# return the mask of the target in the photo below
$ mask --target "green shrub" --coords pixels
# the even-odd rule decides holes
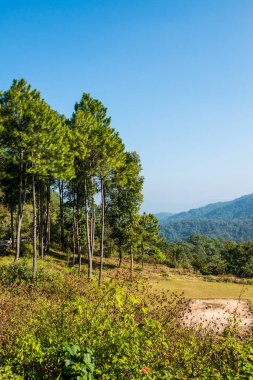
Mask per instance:
[[[16,263],[8,264],[0,266],[0,281],[4,284],[14,284],[29,283],[33,282],[33,276],[32,265],[27,259],[23,259]],[[40,266],[37,268],[36,283],[38,285],[42,283],[46,284],[49,288],[51,284],[53,289],[64,284],[60,284],[57,280],[57,276],[47,271],[45,267]]]
[[[3,380],[23,380],[23,377],[22,377],[18,375],[13,373],[10,366],[8,365],[7,365],[3,367],[0,367],[0,379]]]
[[[149,251],[149,255],[154,258],[155,261],[159,263],[163,263],[166,259],[166,255],[157,247],[155,246]]]
[[[21,257],[30,258],[33,256],[33,246],[31,242],[27,241],[21,241],[20,248],[20,255]]]
[[[23,260],[16,264],[9,264],[1,266],[0,267],[0,278],[3,283],[10,284],[16,282],[16,283],[20,283],[23,281],[31,281],[32,279],[32,272],[31,268],[27,263],[25,260]]]
[[[38,286],[26,281],[9,280],[12,285],[8,287],[4,281],[0,287],[0,361],[3,368],[8,367],[14,373],[25,379],[70,379],[137,380],[150,379],[154,380],[195,379],[203,380],[224,379],[230,380],[249,379],[253,370],[253,361],[252,336],[241,338],[236,330],[228,329],[225,336],[214,336],[212,332],[187,328],[182,325],[180,317],[184,314],[188,304],[182,297],[172,294],[156,294],[145,284],[120,280],[107,282],[99,288],[95,282],[90,283],[76,275],[66,274],[61,276],[57,273],[49,279],[45,276]],[[18,274],[26,278],[27,265]],[[11,272],[10,265],[5,278],[9,278]],[[63,342],[76,342],[66,346]]]
[[[75,380],[73,379],[84,380],[92,380],[94,379],[93,375],[95,367],[93,355],[92,351],[88,349],[82,349],[77,345],[65,343],[63,347],[61,355],[64,357],[60,363],[62,368],[61,375],[62,379]]]

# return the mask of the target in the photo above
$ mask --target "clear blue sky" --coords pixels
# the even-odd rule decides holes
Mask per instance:
[[[61,113],[71,115],[75,101],[80,99],[82,92],[88,92],[107,106],[112,119],[112,126],[119,131],[128,150],[136,150],[140,154],[145,178],[143,210],[151,212],[166,211],[176,212],[221,200],[228,200],[253,191],[253,0],[44,0],[0,1],[0,87],[3,91],[9,87],[13,78],[24,78],[40,91],[47,102]]]

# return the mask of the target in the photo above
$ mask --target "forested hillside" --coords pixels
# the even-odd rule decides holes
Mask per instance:
[[[175,241],[186,240],[192,235],[208,235],[208,236],[239,241],[248,241],[253,240],[253,193],[228,202],[223,202],[207,205],[207,206],[176,214],[161,219],[160,222],[162,232],[169,241]]]

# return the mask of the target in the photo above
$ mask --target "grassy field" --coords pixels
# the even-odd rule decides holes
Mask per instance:
[[[204,299],[227,298],[236,299],[240,298],[249,300],[253,306],[253,286],[240,284],[219,282],[210,282],[200,278],[191,278],[183,276],[178,275],[173,277],[170,279],[160,279],[159,281],[151,278],[150,281],[156,288],[166,290],[183,292],[186,298],[200,299]]]
[[[251,307],[253,307],[253,285],[235,283],[219,282],[214,281],[214,276],[210,277],[210,282],[207,275],[206,277],[196,275],[189,273],[183,273],[179,274],[177,270],[172,269],[162,265],[158,265],[146,264],[146,267],[143,276],[153,285],[155,289],[166,291],[178,292],[183,293],[186,298],[193,299],[218,299],[216,298],[225,299],[244,299],[250,301]]]
[[[248,285],[233,283],[209,281],[207,276],[206,278],[192,273],[181,273],[177,270],[169,268],[163,265],[145,263],[145,267],[143,272],[139,263],[135,263],[135,276],[139,278],[143,278],[157,290],[183,293],[186,298],[193,299],[215,299],[219,298],[230,299],[244,299],[250,301],[251,306],[253,309],[253,285]],[[119,275],[128,275],[129,262],[126,258],[121,269],[117,268],[117,260],[113,258],[105,258],[104,263],[105,278],[112,277]],[[46,260],[48,261],[47,266],[56,269],[66,265],[66,255],[58,251],[52,251],[51,256]],[[0,257],[0,265],[10,263],[13,261],[12,257]],[[94,260],[94,277],[97,277],[99,259],[95,257]],[[86,266],[84,262],[83,271],[86,272]]]
[[[208,276],[200,276],[189,273],[178,273],[179,271],[169,268],[163,265],[145,264],[144,271],[141,271],[140,263],[135,265],[135,272],[138,277],[144,278],[157,290],[183,293],[184,297],[191,299],[218,299],[216,298],[225,299],[244,299],[249,301],[253,308],[253,285],[248,285],[236,283],[220,282],[213,281],[215,277],[211,276],[209,282]],[[107,258],[106,263],[110,268],[113,268],[113,264],[115,264],[115,260]],[[117,269],[107,269],[107,273],[111,274]],[[124,266],[124,270],[127,270],[128,262],[125,262]]]

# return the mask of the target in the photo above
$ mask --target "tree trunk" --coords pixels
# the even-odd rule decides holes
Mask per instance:
[[[39,208],[39,253],[41,258],[44,259],[44,186],[45,185],[41,184],[40,189]]]
[[[50,247],[51,243],[51,194],[50,183],[48,184],[47,195],[47,217],[48,215],[47,224],[47,249],[46,253],[49,254]]]
[[[24,183],[23,185],[24,179],[24,172],[23,174],[24,166],[23,159],[24,154],[23,150],[20,151],[19,172],[19,195],[18,210],[17,221],[16,242],[16,251],[15,256],[14,263],[17,263],[19,259],[20,253],[21,232],[21,229],[23,217],[24,197]]]
[[[94,248],[94,244],[95,228],[95,208],[93,204],[92,206],[92,212],[90,226],[91,224],[90,233],[90,246],[91,254],[91,258],[93,258]]]
[[[90,240],[91,252],[91,258],[93,258],[94,249],[94,245],[95,229],[96,219],[95,204],[93,196],[94,192],[94,180],[92,176],[91,180],[92,186],[92,207],[91,224]]]
[[[72,263],[74,266],[75,262],[76,246],[76,222],[75,211],[75,207],[73,207],[73,229],[72,233],[73,233],[72,237],[73,245],[73,250]]]
[[[59,185],[60,203],[60,219],[61,237],[61,247],[63,251],[65,243],[64,228],[64,183],[63,181],[59,181]]]
[[[141,246],[142,254],[142,270],[144,270],[144,249],[143,242]]]
[[[32,184],[33,202],[33,280],[36,280],[37,264],[37,249],[36,245],[37,233],[37,222],[36,199],[36,195],[35,176],[33,172],[32,177]]]
[[[133,255],[132,247],[132,243],[131,242],[130,249],[130,278],[132,282],[133,280],[133,266],[134,262]]]
[[[80,228],[79,211],[79,206],[77,206],[77,210],[76,227],[76,232],[77,244],[78,262],[78,271],[79,277],[81,274],[81,252],[80,235]]]
[[[85,177],[84,180],[84,192],[85,212],[86,238],[88,254],[88,280],[91,281],[92,277],[92,265],[91,246],[90,238],[89,221],[88,202],[88,196],[87,181],[87,177]]]
[[[11,205],[10,209],[11,221],[11,246],[13,250],[14,248],[14,213],[13,200],[11,195]]]
[[[44,256],[49,253],[50,243],[50,220],[51,208],[50,189],[50,182],[48,179],[47,187],[47,191],[46,208],[46,216],[45,220],[44,239]]]
[[[101,230],[100,251],[100,262],[99,281],[99,285],[103,284],[102,283],[102,279],[103,263],[103,257],[104,239],[104,234],[105,216],[105,196],[103,179],[101,179],[101,223],[102,221]]]
[[[93,258],[94,250],[95,234],[96,218],[96,214],[95,205],[93,205],[92,214],[92,227],[91,244],[91,255]]]

